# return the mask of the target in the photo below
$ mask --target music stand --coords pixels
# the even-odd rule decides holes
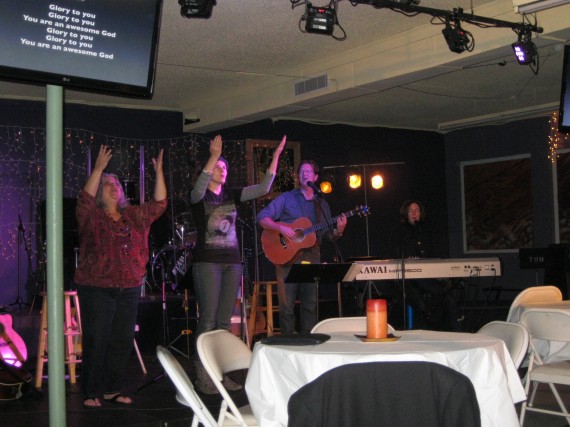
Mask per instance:
[[[373,256],[369,255],[367,256],[356,256],[348,258],[348,262],[354,263],[354,268],[349,271],[348,277],[345,278],[344,281],[354,282],[357,274],[359,274],[362,266],[357,262],[362,261],[375,261],[383,259],[378,256]],[[373,280],[368,280],[365,285],[363,289],[361,298],[358,295],[358,287],[356,287],[357,306],[356,308],[359,313],[363,314],[363,309],[364,295],[368,292],[368,299],[372,299],[372,287],[377,295],[381,295],[380,294]]]
[[[294,264],[285,280],[285,283],[315,283],[317,298],[316,311],[317,323],[319,320],[319,285],[321,282],[338,284],[342,281],[352,264],[348,263],[338,264],[331,264],[323,263],[321,264]],[[341,299],[340,292],[338,292],[339,304],[339,312],[341,312]]]

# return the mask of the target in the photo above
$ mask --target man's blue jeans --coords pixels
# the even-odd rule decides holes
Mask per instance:
[[[285,283],[285,279],[293,266],[276,266],[276,278],[278,285],[279,307],[279,317],[280,327],[282,334],[291,334],[295,332],[296,321],[294,309],[295,309],[295,301],[298,295],[300,302],[300,333],[309,333],[317,321],[316,315],[317,311],[317,291],[315,283]]]

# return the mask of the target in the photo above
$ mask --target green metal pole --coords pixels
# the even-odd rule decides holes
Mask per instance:
[[[48,85],[47,90],[46,131],[47,136],[46,151],[46,222],[47,278],[47,296],[48,345],[49,351],[48,375],[49,421],[50,427],[66,427],[65,364],[64,344],[63,273],[63,174],[62,170],[63,160],[63,87]]]

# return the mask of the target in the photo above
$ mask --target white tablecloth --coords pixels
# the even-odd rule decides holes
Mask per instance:
[[[552,341],[534,340],[534,345],[545,363],[550,363],[565,360],[570,360],[570,346],[565,342]],[[570,300],[564,300],[564,301],[544,303],[535,303],[523,304],[515,307],[511,316],[511,321],[517,323],[519,322],[523,312],[529,308],[551,309],[552,308],[566,310],[570,311]],[[526,361],[524,365],[528,365]]]
[[[481,412],[482,426],[506,427],[519,425],[514,404],[526,399],[524,390],[504,342],[495,338],[475,334],[413,330],[395,332],[402,337],[398,341],[382,343],[364,343],[351,333],[331,333],[331,339],[323,344],[312,346],[272,346],[256,343],[246,383],[246,391],[255,416],[262,427],[286,426],[288,421],[287,404],[290,396],[302,386],[312,381],[328,370],[344,364],[380,361],[428,361],[442,364],[466,375],[473,382]]]

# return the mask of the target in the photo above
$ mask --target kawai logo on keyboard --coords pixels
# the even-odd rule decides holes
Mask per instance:
[[[368,266],[364,266],[360,272],[360,274],[400,274],[402,270],[399,268],[394,269],[379,265],[377,266],[370,266],[366,265]],[[421,268],[406,268],[405,271],[407,273],[420,273],[424,270]]]

